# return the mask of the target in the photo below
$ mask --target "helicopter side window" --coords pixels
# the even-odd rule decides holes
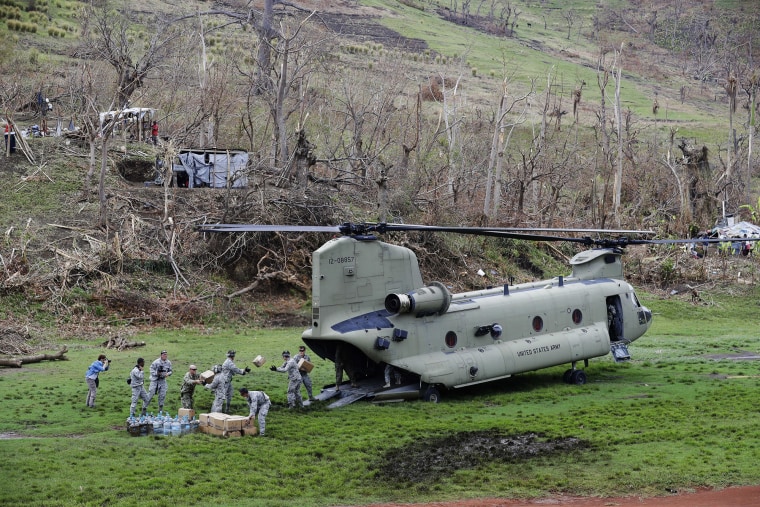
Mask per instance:
[[[539,316],[535,316],[533,319],[532,324],[534,331],[539,332],[543,329],[543,319]]]
[[[450,331],[446,333],[445,337],[445,341],[446,345],[450,348],[454,348],[457,344],[458,339],[457,335],[454,331]]]
[[[574,309],[572,313],[572,320],[574,324],[579,325],[582,321],[583,316],[581,310],[577,309]]]

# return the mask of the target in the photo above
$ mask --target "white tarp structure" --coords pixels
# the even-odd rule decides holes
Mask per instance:
[[[179,177],[179,173],[187,173],[186,186],[190,188],[200,187],[223,188],[229,187],[234,188],[243,188],[247,186],[247,176],[245,170],[248,163],[248,152],[240,150],[181,150],[178,155],[178,161],[174,163],[172,169],[177,177],[178,185],[185,186],[179,183],[185,179]]]
[[[100,129],[101,136],[105,128],[115,120],[114,132],[122,128],[127,128],[133,124],[139,125],[138,133],[146,130],[152,119],[156,110],[152,108],[146,108],[134,107],[121,110],[103,112],[99,113]]]
[[[717,233],[719,238],[738,238],[751,237],[760,237],[760,227],[749,222],[742,221],[729,226],[717,227],[713,229],[713,233]]]

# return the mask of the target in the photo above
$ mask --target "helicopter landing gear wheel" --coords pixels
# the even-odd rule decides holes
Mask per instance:
[[[428,386],[428,387],[424,389],[422,397],[424,401],[435,403],[439,403],[441,396],[439,391],[436,387],[432,386]]]
[[[587,380],[587,376],[583,370],[574,370],[570,376],[570,383],[577,385],[582,385],[586,384]]]
[[[571,377],[573,373],[576,370],[571,369],[567,369],[564,373],[562,378],[564,383],[568,383],[567,384],[571,383]]]

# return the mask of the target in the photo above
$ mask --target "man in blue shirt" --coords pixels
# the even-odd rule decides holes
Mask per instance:
[[[95,402],[99,381],[98,376],[100,372],[109,370],[110,362],[104,354],[100,354],[97,360],[92,363],[88,369],[85,378],[89,389],[86,403],[88,408],[95,408]]]

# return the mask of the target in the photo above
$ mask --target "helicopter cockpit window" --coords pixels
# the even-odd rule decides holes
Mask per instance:
[[[446,345],[450,348],[454,348],[457,344],[457,339],[458,341],[457,335],[454,331],[450,331],[446,333],[445,337],[445,341]]]
[[[635,293],[631,292],[632,301],[634,304],[636,308],[641,307],[641,305],[636,296]]]
[[[574,324],[579,325],[582,321],[582,314],[581,310],[577,309],[574,309],[572,313],[572,320]]]
[[[539,316],[535,316],[533,319],[532,324],[534,331],[538,332],[542,330],[543,328],[543,319]]]

